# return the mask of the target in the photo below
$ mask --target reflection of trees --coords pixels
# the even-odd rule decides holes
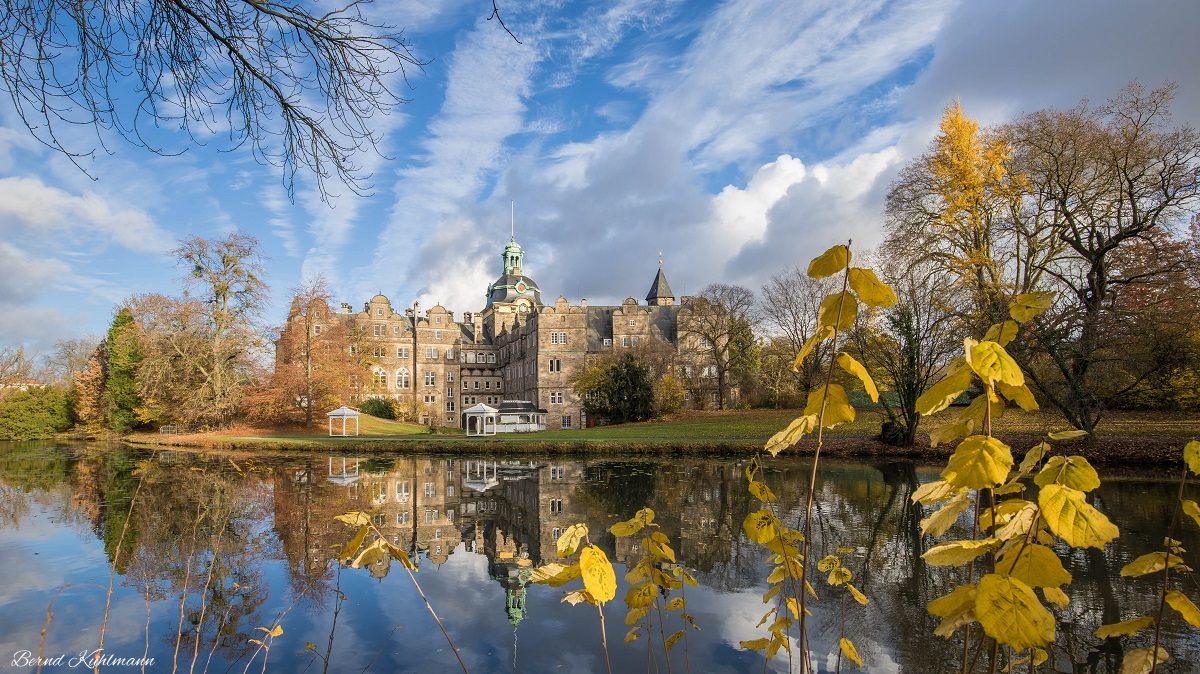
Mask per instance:
[[[163,635],[162,640],[176,649],[182,663],[194,658],[204,661],[216,650],[229,662],[249,655],[253,628],[266,622],[257,612],[269,593],[262,568],[265,558],[256,524],[264,518],[269,492],[256,488],[261,482],[253,475],[243,476],[229,462],[194,460],[179,465],[149,461],[141,463],[143,485],[132,512],[110,507],[107,539],[120,535],[125,514],[129,513],[129,532],[121,549],[126,584],[134,585],[148,600],[179,596],[178,628]],[[120,467],[113,484],[136,483],[131,461],[112,464]],[[124,489],[110,489],[108,494],[121,493]],[[110,496],[109,504],[122,502]]]

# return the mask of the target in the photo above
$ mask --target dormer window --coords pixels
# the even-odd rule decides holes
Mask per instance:
[[[384,315],[384,311],[383,308],[377,308],[377,316],[382,316]]]

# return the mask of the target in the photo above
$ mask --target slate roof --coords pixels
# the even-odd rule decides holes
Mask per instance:
[[[665,298],[675,299],[661,267],[658,270],[649,292],[645,299],[648,303],[656,299]]]

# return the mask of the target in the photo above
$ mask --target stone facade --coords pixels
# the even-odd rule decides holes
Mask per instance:
[[[705,342],[689,332],[690,314],[699,304],[684,296],[677,304],[660,266],[643,305],[630,296],[619,306],[588,306],[586,299],[573,306],[563,295],[550,304],[542,302],[540,287],[523,272],[523,251],[513,239],[502,252],[503,274],[487,288],[487,303],[482,311],[464,313],[461,318],[439,304],[422,312],[418,304],[398,310],[382,293],[371,298],[358,313],[345,304],[333,312],[321,301],[304,308],[295,300],[283,332],[327,329],[337,320],[349,328],[352,356],[365,364],[363,374],[351,383],[351,402],[371,397],[390,397],[425,423],[438,426],[463,427],[463,411],[481,402],[494,407],[504,400],[526,400],[547,411],[548,429],[575,429],[587,425],[582,401],[572,390],[570,380],[596,358],[653,345],[669,355],[670,365],[688,382],[696,407],[707,404],[712,386],[705,363],[711,358]],[[279,349],[276,360],[283,362],[292,356]]]

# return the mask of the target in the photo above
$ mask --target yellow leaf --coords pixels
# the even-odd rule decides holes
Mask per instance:
[[[756,481],[751,481],[748,487],[750,494],[759,500],[765,502],[772,502],[776,500],[776,497],[770,489],[764,483]]]
[[[1047,601],[1051,602],[1058,606],[1060,609],[1064,609],[1069,605],[1070,601],[1069,597],[1058,587],[1042,587],[1041,590]]]
[[[573,605],[577,605],[580,603],[596,604],[591,595],[585,590],[576,590],[576,591],[565,593],[561,601]]]
[[[378,562],[388,555],[387,544],[383,539],[377,539],[371,544],[363,549],[355,558],[351,564],[352,568],[362,568]]]
[[[850,268],[848,275],[848,283],[862,302],[870,306],[885,308],[895,305],[898,301],[896,294],[889,286],[881,282],[872,270],[864,268]]]
[[[919,397],[916,403],[916,410],[923,416],[931,415],[946,408],[970,386],[972,370],[964,363],[953,369],[948,376],[931,387]]]
[[[1085,492],[1091,491],[1099,487],[1101,483],[1097,472],[1084,457],[1076,455],[1068,457],[1060,456],[1051,457],[1045,466],[1033,480],[1040,487],[1055,483]]]
[[[765,638],[760,639],[739,641],[740,648],[752,650],[762,650],[766,649],[769,643],[769,640]]]
[[[1120,573],[1121,577],[1140,577],[1161,571],[1169,565],[1172,569],[1179,566],[1184,562],[1180,557],[1163,552],[1154,552],[1152,553],[1144,554],[1123,567]]]
[[[686,600],[682,597],[675,597],[669,600],[665,606],[666,610],[670,611],[679,610],[686,606]]]
[[[869,603],[869,599],[860,591],[854,586],[847,583],[846,587],[856,602],[862,605],[866,605]]]
[[[268,632],[271,637],[278,637],[280,636],[285,632],[281,625],[277,625]]]
[[[857,650],[851,641],[845,638],[841,638],[839,642],[840,649],[845,656],[859,667],[863,667],[863,661]]]
[[[830,571],[827,580],[828,583],[833,586],[839,586],[849,582],[852,578],[852,572],[848,569],[844,567],[839,567]]]
[[[858,303],[853,294],[847,291],[827,295],[820,304],[818,312],[818,325],[834,327],[839,331],[849,330],[854,324],[857,315]]]
[[[1149,674],[1157,663],[1166,662],[1169,658],[1168,652],[1159,646],[1156,653],[1152,653],[1150,649],[1138,649],[1128,652],[1123,658],[1119,674]]]
[[[1028,386],[1024,385],[1018,387],[1002,382],[997,382],[997,388],[1000,394],[1009,400],[1015,403],[1024,411],[1035,411],[1039,409],[1039,406]]]
[[[614,598],[617,586],[615,572],[605,553],[598,547],[594,545],[589,545],[581,552],[579,565],[586,590],[598,603],[603,604]]]
[[[621,537],[628,537],[640,531],[646,524],[639,518],[635,517],[623,522],[619,522],[610,527],[610,531],[616,536]]]
[[[994,639],[1019,651],[1028,648],[1045,646],[1054,640],[1056,619],[1042,604],[1029,586],[1017,579],[988,573],[980,579],[976,595],[975,614],[986,634]]]
[[[1041,314],[1051,307],[1054,293],[1050,292],[1033,292],[1016,296],[1010,306],[1010,316],[1019,323],[1023,323]]]
[[[587,526],[581,522],[568,527],[559,537],[556,544],[559,557],[568,557],[572,555],[577,551],[580,544],[588,532]]]
[[[634,625],[647,615],[649,611],[649,607],[643,607],[639,608],[632,608],[628,611],[625,619],[625,623],[627,626]]]
[[[932,566],[957,566],[966,564],[981,555],[997,547],[999,541],[993,538],[986,539],[954,541],[934,546],[922,554],[922,558]]]
[[[828,555],[821,559],[817,564],[817,569],[822,572],[829,572],[841,566],[841,560],[835,555]]]
[[[1013,387],[1024,386],[1024,376],[1015,360],[996,342],[986,341],[976,343],[968,338],[966,342],[966,357],[969,364],[976,374],[986,383],[1001,382]]]
[[[1023,543],[997,560],[996,573],[1018,579],[1031,587],[1058,587],[1072,582],[1072,575],[1065,570],[1060,559],[1051,548],[1040,545]]]
[[[651,562],[649,557],[645,557],[639,561],[636,565],[629,569],[625,577],[626,582],[632,585],[647,580],[651,577]]]
[[[680,630],[667,637],[665,644],[665,647],[669,652],[683,636],[685,631]]]
[[[623,643],[627,644],[637,640],[640,636],[638,633],[640,629],[640,626],[632,629],[627,633],[623,641]]]
[[[770,589],[762,595],[762,600],[764,604],[769,602],[773,598],[782,590],[782,585],[775,584],[770,587]]]
[[[335,516],[335,520],[348,524],[352,526],[361,527],[366,526],[370,524],[370,518],[364,513],[357,511]]]
[[[655,536],[648,538],[643,538],[647,550],[657,558],[666,560],[672,562],[676,562],[674,552],[666,541],[666,536],[660,532],[655,532]]]
[[[1200,506],[1195,501],[1189,500],[1184,500],[1181,502],[1182,506],[1182,511],[1189,516],[1200,526]]]
[[[1051,484],[1042,488],[1038,496],[1038,501],[1042,511],[1043,518],[1052,532],[1073,547],[1092,547],[1101,548],[1119,535],[1119,530],[1101,513],[1085,502],[1086,493],[1060,485]]]
[[[694,577],[680,566],[675,566],[673,570],[674,575],[682,580],[686,584],[690,586],[697,586],[698,584]]]
[[[970,489],[980,489],[997,486],[1003,483],[1012,467],[1013,461],[1009,447],[995,438],[981,435],[974,435],[964,440],[956,449],[941,476],[953,487]]]
[[[1028,534],[1038,513],[1037,506],[1030,504],[1021,508],[1005,523],[1000,526],[995,532],[995,536],[1002,541],[1007,541]]]
[[[658,593],[658,589],[653,583],[645,582],[631,587],[627,592],[624,601],[629,608],[644,608],[652,605]]]
[[[1112,637],[1119,637],[1130,636],[1155,623],[1154,619],[1147,616],[1140,617],[1112,624],[1103,625],[1095,631],[1095,637],[1102,639],[1106,639]]]
[[[1184,620],[1194,627],[1200,629],[1200,610],[1188,597],[1178,590],[1172,590],[1166,594],[1166,602],[1184,618]]]
[[[955,440],[969,436],[976,428],[975,423],[970,420],[960,420],[953,422],[944,424],[929,433],[931,447],[936,447],[941,444],[951,442]]]
[[[974,608],[976,599],[977,586],[973,584],[958,586],[950,593],[930,602],[927,607],[930,613],[943,619],[934,633],[938,637],[949,638],[955,630],[964,625],[975,622]]]
[[[1195,474],[1200,475],[1200,441],[1193,440],[1186,444],[1183,453],[1184,460],[1189,469]]]
[[[845,352],[840,352],[837,357],[837,363],[846,372],[857,377],[862,383],[866,392],[873,402],[878,402],[878,391],[875,384],[867,370],[861,363]]]
[[[855,409],[851,405],[843,387],[838,384],[828,384],[817,388],[809,394],[805,411],[806,415],[818,416],[821,411],[823,398],[825,402],[822,424],[826,428],[831,428],[841,423],[855,421]]]
[[[1018,333],[1019,325],[1014,321],[1009,320],[1001,323],[992,325],[984,336],[981,341],[994,341],[1002,346],[1006,345],[1012,341]]]
[[[780,617],[777,617],[768,628],[768,631],[774,633],[780,633],[791,627],[794,623],[793,619],[787,616]]]
[[[1018,468],[1018,475],[1023,476],[1028,475],[1052,448],[1047,442],[1041,442],[1030,449],[1026,454]]]
[[[1088,435],[1087,431],[1077,430],[1070,430],[1066,431],[1061,431],[1049,433],[1048,436],[1050,440],[1060,441],[1083,437]]]
[[[411,571],[417,571],[417,567],[405,552],[395,545],[388,543],[387,545],[387,549],[392,558],[400,562],[407,569]]]
[[[939,536],[949,529],[969,507],[970,503],[966,492],[961,492],[942,507],[920,522],[922,535]]]
[[[913,503],[919,502],[925,505],[931,505],[934,503],[946,500],[951,497],[958,491],[952,487],[944,480],[938,480],[921,485],[912,495],[911,500]]]
[[[362,526],[357,533],[343,549],[338,557],[343,561],[348,561],[351,557],[359,548],[363,542],[369,530],[369,526]]]
[[[748,515],[743,522],[743,528],[749,539],[757,544],[764,544],[778,537],[780,524],[779,520],[771,511],[763,509]]]
[[[835,245],[811,261],[806,274],[811,278],[816,279],[824,278],[833,275],[845,268],[849,263],[851,256],[849,248],[844,245]]]
[[[813,431],[817,427],[818,417],[814,414],[798,417],[785,429],[777,433],[769,439],[765,446],[765,450],[773,456],[777,456],[780,451],[796,443],[805,435]]]
[[[807,339],[802,346],[794,361],[793,367],[793,371],[798,371],[801,365],[817,344],[833,336],[835,331],[832,326],[827,325],[818,327],[814,334]]]

